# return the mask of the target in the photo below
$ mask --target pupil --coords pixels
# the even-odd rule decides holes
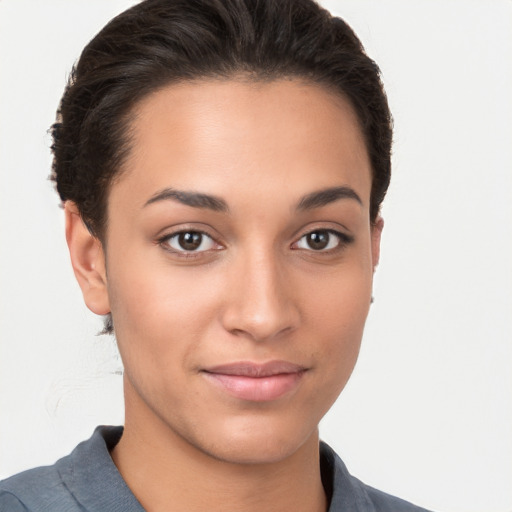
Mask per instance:
[[[319,250],[326,248],[329,242],[329,233],[325,231],[317,231],[319,232],[314,232],[307,235],[307,241],[309,246],[313,249]]]
[[[195,232],[187,232],[179,234],[178,240],[179,244],[183,249],[188,250],[195,250],[201,245],[202,239],[202,234]]]

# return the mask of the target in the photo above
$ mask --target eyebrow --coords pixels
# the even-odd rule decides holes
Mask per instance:
[[[352,188],[345,186],[340,186],[323,189],[308,194],[301,199],[297,206],[297,211],[305,211],[321,207],[342,199],[351,199],[356,201],[361,205],[363,204],[361,199],[357,193]]]
[[[228,206],[225,200],[215,196],[196,192],[182,191],[176,190],[172,188],[166,188],[153,195],[144,205],[144,207],[156,202],[166,200],[174,200],[188,206],[204,209],[212,210],[218,212],[228,212],[229,210]]]
[[[218,212],[229,213],[229,208],[227,202],[222,198],[212,195],[196,192],[186,191],[182,191],[171,188],[165,188],[152,196],[144,205],[144,207],[159,201],[173,200],[194,208],[207,209]],[[356,201],[362,205],[362,201],[359,196],[352,188],[345,186],[339,186],[324,189],[313,192],[302,197],[296,207],[296,211],[305,211],[321,207],[342,199],[351,199]]]

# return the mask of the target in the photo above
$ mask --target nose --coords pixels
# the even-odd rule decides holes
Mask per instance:
[[[294,292],[294,284],[284,264],[269,250],[246,256],[241,256],[237,262],[232,262],[235,268],[231,268],[231,274],[221,319],[224,328],[232,334],[249,338],[255,341],[263,341],[273,339],[290,332],[298,327],[300,320],[300,311],[297,296]]]

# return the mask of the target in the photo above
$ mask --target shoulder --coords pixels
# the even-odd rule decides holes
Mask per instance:
[[[321,451],[322,471],[323,475],[331,474],[327,483],[331,496],[331,501],[329,512],[340,512],[348,510],[356,512],[428,512],[427,510],[399,498],[390,495],[365,484],[350,474],[340,457],[325,443],[321,443]]]
[[[108,452],[109,444],[115,444],[121,435],[123,428],[107,427],[99,427],[90,439],[79,444],[72,453],[58,460],[54,465],[36,468],[20,473],[0,482],[0,512],[76,512],[86,510],[118,510],[114,508],[103,507],[104,501],[116,500],[116,491],[126,494],[126,487],[118,482],[121,478],[117,472]],[[107,486],[112,493],[106,491]],[[94,505],[89,507],[89,502]],[[132,510],[129,506],[126,510]]]
[[[354,481],[357,481],[377,512],[430,512],[427,510],[409,502],[376,489],[369,486],[352,477]]]
[[[18,498],[9,492],[0,490],[0,510],[4,512],[28,512],[28,510]]]
[[[0,483],[0,510],[3,512],[32,511],[36,512],[50,510],[57,512],[67,510],[71,512],[76,509],[76,502],[73,507],[73,500],[70,505],[70,496],[65,487],[55,465],[51,466],[41,467],[22,472],[1,482]]]

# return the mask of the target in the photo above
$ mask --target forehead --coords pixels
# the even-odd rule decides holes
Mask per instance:
[[[113,196],[126,192],[127,187],[138,193],[132,200],[141,204],[160,188],[172,186],[181,189],[194,189],[223,196],[227,193],[238,194],[244,201],[266,184],[271,189],[278,187],[298,196],[318,188],[347,184],[357,189],[366,206],[369,201],[370,183],[370,166],[367,152],[356,114],[347,100],[323,87],[294,80],[279,80],[268,82],[254,82],[238,80],[188,82],[166,87],[148,96],[136,106],[131,123],[131,150],[121,178],[111,191]]]

